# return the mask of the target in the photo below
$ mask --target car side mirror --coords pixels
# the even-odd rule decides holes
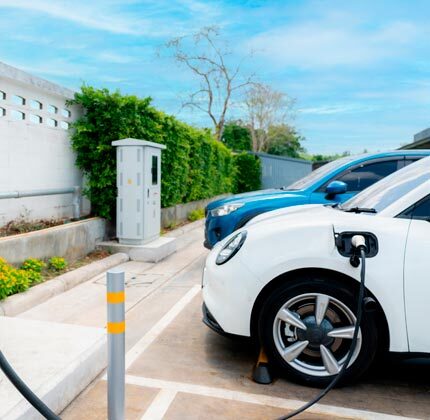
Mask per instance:
[[[325,191],[328,197],[333,197],[339,194],[343,194],[343,193],[347,192],[347,185],[345,182],[339,181],[331,181],[327,186]]]

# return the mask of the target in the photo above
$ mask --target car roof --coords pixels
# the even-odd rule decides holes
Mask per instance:
[[[326,183],[331,177],[336,176],[344,171],[361,164],[370,161],[389,158],[414,156],[417,157],[421,157],[430,156],[430,149],[408,150],[397,149],[399,150],[386,151],[382,152],[366,153],[358,155],[351,155],[340,158],[323,165],[314,171],[316,176],[319,171],[330,168],[326,165],[338,164],[337,166],[328,172],[321,174],[319,178],[315,178],[312,182],[310,179],[308,183],[309,184],[295,187],[295,184],[300,183],[300,179],[291,185],[293,188],[298,190],[317,189]]]
[[[430,156],[430,149],[410,149],[406,150],[398,149],[399,150],[385,151],[371,152],[355,155],[351,155],[351,160],[349,161],[371,158],[379,158],[395,156]]]

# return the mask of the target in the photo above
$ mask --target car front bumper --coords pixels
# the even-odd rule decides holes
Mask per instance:
[[[207,307],[205,303],[202,304],[202,308],[203,320],[202,318],[203,323],[214,331],[221,335],[227,335],[210,312]]]
[[[214,245],[226,237],[230,234],[235,230],[236,223],[236,219],[229,215],[219,217],[213,216],[208,212],[205,223],[205,235],[204,246],[209,249],[213,249]]]
[[[258,282],[254,275],[240,262],[238,256],[233,257],[233,259],[222,265],[216,265],[215,260],[220,249],[217,245],[208,256],[203,274],[202,285],[202,289],[204,305],[203,316],[203,322],[210,328],[223,335],[229,335],[246,337],[250,337],[250,329],[252,308],[258,293]]]

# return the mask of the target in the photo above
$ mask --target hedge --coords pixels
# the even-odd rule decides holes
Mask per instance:
[[[77,154],[77,165],[86,176],[86,188],[84,192],[91,202],[93,213],[111,220],[115,219],[116,181],[116,171],[115,148],[111,145],[112,141],[124,138],[136,138],[164,144],[168,147],[162,154],[162,170],[161,203],[163,208],[190,201],[202,199],[233,191],[234,173],[234,164],[230,149],[216,141],[208,130],[197,129],[159,111],[151,105],[151,98],[140,98],[130,95],[121,95],[118,91],[112,92],[106,89],[97,89],[84,85],[70,103],[82,106],[85,113],[72,125],[71,143]]]
[[[235,179],[234,192],[236,193],[240,193],[257,190],[261,188],[261,164],[259,158],[255,155],[245,152],[237,154],[234,158],[236,169],[237,174]]]

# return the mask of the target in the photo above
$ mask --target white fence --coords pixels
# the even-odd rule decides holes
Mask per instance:
[[[76,107],[66,107],[66,100],[73,97],[73,92],[62,87],[30,75],[0,62],[0,193],[12,191],[49,189],[82,186],[82,175],[75,165],[75,156],[70,146],[68,131],[69,124],[79,115],[80,110]],[[0,226],[24,214],[28,219],[47,218],[65,218],[73,216],[73,198],[71,194],[14,199],[0,199]],[[89,213],[89,204],[85,199],[83,213]]]

